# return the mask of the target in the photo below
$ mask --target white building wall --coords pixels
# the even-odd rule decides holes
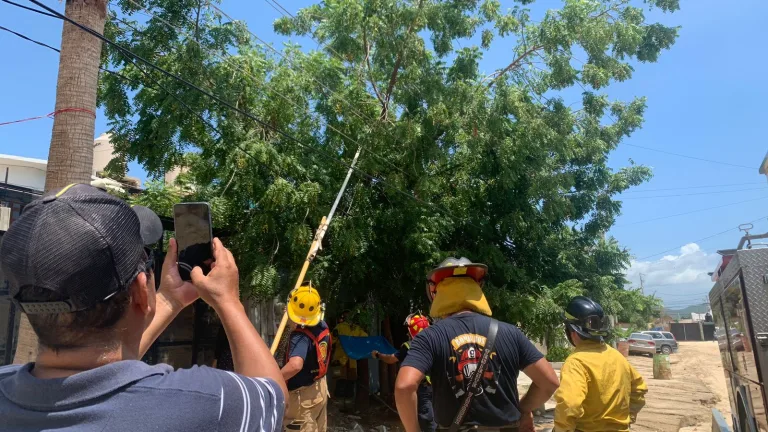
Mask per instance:
[[[0,155],[0,183],[5,183],[6,179],[6,173],[8,174],[7,181],[10,184],[34,189],[43,191],[45,182],[45,172],[47,163],[45,160],[4,155]]]

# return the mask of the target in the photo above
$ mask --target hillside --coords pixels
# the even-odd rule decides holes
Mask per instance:
[[[701,303],[703,304],[689,306],[685,308],[680,309],[676,309],[664,308],[663,314],[674,318],[678,318],[678,313],[680,319],[686,319],[691,317],[691,313],[699,313],[703,314],[709,311],[708,305],[705,303]]]

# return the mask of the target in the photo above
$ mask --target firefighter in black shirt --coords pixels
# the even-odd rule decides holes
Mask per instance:
[[[394,354],[382,354],[374,350],[371,356],[388,364],[402,363],[406,357],[410,348],[410,342],[420,333],[430,325],[428,318],[420,313],[415,313],[408,316],[404,323],[408,330],[410,338],[410,341],[403,343],[399,351]],[[419,386],[417,394],[418,404],[418,418],[420,427],[422,432],[433,432],[437,429],[435,424],[432,403],[432,390],[430,377],[426,376]]]
[[[491,310],[482,290],[487,271],[485,264],[473,263],[465,258],[448,258],[428,275],[427,294],[431,302],[430,317],[440,319],[418,335],[413,341],[397,377],[395,395],[399,414],[407,432],[419,431],[416,394],[420,383],[428,374],[432,381],[435,417],[439,428],[449,428],[467,392],[474,391],[468,413],[462,424],[463,429],[479,428],[507,432],[534,432],[532,411],[546,402],[556,390],[559,384],[556,374],[549,363],[517,327],[499,321],[494,347],[477,388],[470,389],[468,384],[482,357],[491,320]],[[532,384],[524,397],[520,398],[517,391],[517,378],[520,370],[531,378]]]

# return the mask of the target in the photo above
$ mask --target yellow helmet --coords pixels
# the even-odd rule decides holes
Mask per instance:
[[[317,325],[321,319],[322,309],[321,298],[316,288],[312,286],[311,282],[305,282],[298,288],[292,290],[289,296],[287,308],[287,312],[290,319],[296,324],[309,327]]]

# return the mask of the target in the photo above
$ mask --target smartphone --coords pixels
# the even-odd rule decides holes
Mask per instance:
[[[175,234],[178,250],[177,262],[180,275],[183,280],[191,280],[190,273],[195,266],[200,266],[204,274],[208,274],[213,262],[212,229],[210,207],[208,203],[202,202],[195,203],[183,203],[174,205],[174,218]]]

